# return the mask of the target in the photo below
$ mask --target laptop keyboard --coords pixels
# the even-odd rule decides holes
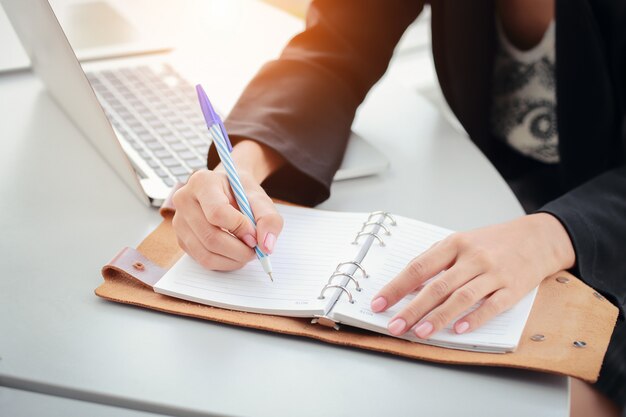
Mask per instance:
[[[206,166],[206,158],[211,141],[198,104],[195,88],[185,80],[169,64],[157,64],[90,72],[86,74],[110,121],[122,139],[135,149],[139,155],[165,184],[170,188],[176,182],[185,182],[192,171]]]

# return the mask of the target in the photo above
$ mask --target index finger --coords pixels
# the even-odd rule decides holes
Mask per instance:
[[[255,236],[255,230],[249,218],[230,204],[208,204],[201,201],[200,204],[206,219],[209,223],[220,228],[228,231],[242,240],[248,235]]]
[[[373,299],[371,306],[373,312],[381,312],[386,310],[395,304],[426,281],[442,271],[449,268],[454,262],[457,252],[456,248],[445,240],[435,245],[415,258],[391,281],[384,286]]]

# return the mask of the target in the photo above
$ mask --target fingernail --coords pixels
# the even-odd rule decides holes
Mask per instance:
[[[254,248],[257,244],[257,242],[254,236],[250,234],[247,234],[243,236],[243,240],[245,244],[252,248]]]
[[[380,296],[373,300],[371,304],[371,308],[373,312],[379,312],[383,310],[387,305],[387,301],[384,297]]]
[[[414,332],[418,337],[423,339],[428,337],[432,331],[433,329],[433,325],[429,322],[427,321],[420,324],[420,325],[415,328]]]
[[[270,254],[273,252],[276,241],[276,236],[272,233],[268,233],[265,238],[264,243],[265,246],[267,250]]]
[[[406,322],[403,318],[398,318],[389,323],[388,328],[389,332],[393,334],[394,335],[399,335],[402,333],[406,326]]]
[[[465,332],[469,329],[469,323],[466,321],[456,323],[455,330],[457,334],[461,334]]]

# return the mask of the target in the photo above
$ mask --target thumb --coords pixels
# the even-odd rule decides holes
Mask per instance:
[[[255,199],[250,201],[257,225],[257,232],[256,236],[260,249],[268,254],[273,253],[277,239],[283,228],[283,218],[278,212],[274,204],[266,194],[257,195]]]

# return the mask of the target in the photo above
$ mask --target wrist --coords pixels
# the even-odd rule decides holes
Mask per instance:
[[[259,184],[274,172],[284,165],[285,161],[283,157],[272,149],[258,142],[247,139],[242,139],[233,146],[233,150],[231,156],[238,170],[249,173],[254,179]],[[215,168],[216,172],[224,169],[221,163]]]
[[[572,241],[567,231],[561,222],[554,216],[548,213],[535,213],[526,217],[534,223],[537,235],[541,236],[542,240],[547,243],[546,251],[546,255],[555,262],[555,268],[559,270],[564,269],[568,269],[574,266],[576,258]]]

